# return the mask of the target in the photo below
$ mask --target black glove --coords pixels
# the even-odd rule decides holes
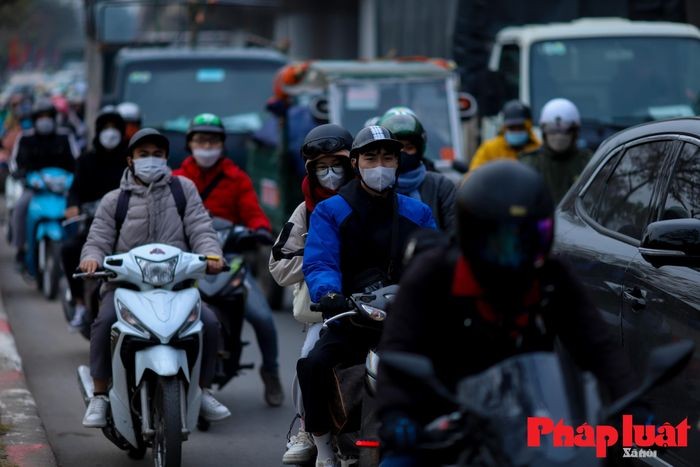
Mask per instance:
[[[346,297],[339,293],[331,292],[322,297],[319,302],[319,308],[322,313],[323,319],[325,320],[330,318],[349,309]]]
[[[422,426],[418,422],[403,414],[397,413],[387,417],[382,423],[379,430],[379,435],[385,448],[393,452],[409,452],[415,449],[421,437],[423,430]]]
[[[263,245],[271,245],[275,242],[271,232],[265,228],[258,228],[255,232],[256,238],[259,243]]]

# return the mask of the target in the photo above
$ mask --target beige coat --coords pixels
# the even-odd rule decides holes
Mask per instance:
[[[135,181],[130,170],[126,168],[119,188],[108,193],[101,200],[81,254],[81,260],[92,259],[102,263],[106,255],[126,252],[138,246],[150,243],[164,243],[184,250],[202,254],[222,256],[222,252],[209,216],[192,181],[183,177],[179,177],[187,203],[182,221],[168,184],[172,176],[169,172],[164,178],[150,186],[141,185]],[[120,190],[131,190],[128,210],[114,251],[116,221],[115,216]],[[187,239],[191,247],[187,247]]]

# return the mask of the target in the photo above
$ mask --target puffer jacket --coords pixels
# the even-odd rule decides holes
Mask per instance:
[[[304,275],[302,269],[305,242],[305,238],[308,231],[307,212],[306,204],[303,201],[294,211],[280,233],[271,251],[269,262],[269,269],[272,276],[277,283],[281,286],[288,286],[296,284],[304,280]]]
[[[145,186],[136,182],[130,170],[126,169],[121,181],[120,188],[107,193],[100,203],[81,254],[81,260],[92,259],[102,263],[106,255],[126,252],[138,246],[150,243],[164,243],[188,251],[210,255],[223,255],[209,216],[202,203],[194,184],[187,178],[179,177],[187,203],[182,221],[168,182],[173,177],[170,173],[150,186]],[[115,248],[116,225],[115,216],[120,190],[131,191],[128,210]]]
[[[516,160],[520,152],[530,152],[540,147],[541,143],[532,130],[530,125],[526,125],[530,136],[529,140],[524,147],[518,148],[513,148],[508,144],[502,131],[495,137],[484,142],[477,150],[470,163],[469,170],[471,171],[482,165],[495,160],[504,159],[509,159]]]
[[[456,232],[456,219],[454,206],[455,202],[456,188],[455,184],[442,174],[432,172],[428,172],[424,181],[420,189],[421,201],[430,207],[437,224],[440,229],[451,234]]]

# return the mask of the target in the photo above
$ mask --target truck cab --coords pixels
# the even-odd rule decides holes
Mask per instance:
[[[616,18],[585,18],[566,23],[556,23],[503,28],[498,34],[490,57],[489,68],[498,89],[496,98],[501,104],[511,99],[519,99],[531,107],[535,125],[539,119],[539,112],[547,101],[556,97],[568,98],[578,106],[583,120],[580,145],[595,149],[606,137],[619,130],[643,122],[675,117],[697,115],[700,108],[700,30],[692,25],[666,22],[645,22]],[[489,138],[497,133],[501,123],[494,114],[482,121],[482,138]]]

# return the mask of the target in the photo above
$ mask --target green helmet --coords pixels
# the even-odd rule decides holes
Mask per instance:
[[[411,109],[409,107],[403,106],[396,106],[387,110],[382,117],[387,118],[394,115],[401,114],[407,114],[411,115],[416,116],[415,112]]]
[[[186,136],[188,144],[194,133],[208,133],[219,134],[224,140],[226,135],[224,126],[220,118],[216,115],[209,113],[203,113],[195,116],[191,121]]]
[[[396,139],[410,142],[417,147],[417,155],[422,158],[425,152],[427,139],[426,133],[422,125],[416,116],[409,110],[410,113],[406,112],[389,114],[388,111],[380,120],[378,124],[390,130]]]

